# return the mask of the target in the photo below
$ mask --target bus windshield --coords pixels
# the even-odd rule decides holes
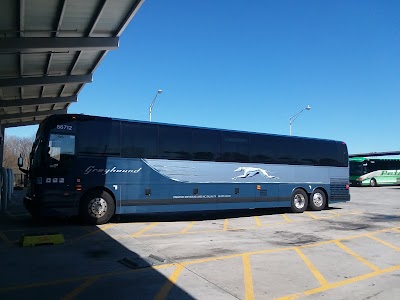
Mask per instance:
[[[55,168],[65,166],[68,162],[71,156],[75,155],[75,135],[55,134],[50,134],[48,147],[48,151],[47,153],[49,161],[49,168]]]
[[[350,176],[359,176],[365,174],[365,169],[363,163],[364,162],[356,161],[350,161]]]

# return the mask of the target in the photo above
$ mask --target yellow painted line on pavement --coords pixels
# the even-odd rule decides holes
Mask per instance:
[[[295,293],[297,294],[293,294],[278,298],[275,300],[295,300],[305,295],[302,293]]]
[[[400,251],[400,247],[398,247],[387,242],[383,240],[371,235],[367,235],[367,237],[376,241],[380,243],[397,251]]]
[[[226,231],[228,230],[228,221],[229,223],[228,219],[225,219],[224,222],[224,226],[223,230]]]
[[[225,219],[223,229],[208,230],[190,231],[185,233],[185,234],[189,234],[208,233],[215,232],[243,230],[256,230],[264,227],[276,225],[286,224],[289,222],[307,222],[311,219],[306,220],[301,220],[296,221],[292,220],[284,222],[265,223],[260,226],[241,227],[235,228],[229,228],[228,223],[229,225],[229,219]],[[141,234],[141,237],[152,237],[161,236],[178,235],[182,233],[180,232],[172,232],[168,233],[163,233],[145,234]],[[360,214],[360,212],[351,212],[353,213],[336,215],[321,217],[319,217],[318,220],[323,219],[328,219],[335,218],[347,215]],[[114,239],[121,239],[128,238],[131,236],[129,235],[125,236],[125,235],[121,236],[113,236]],[[312,218],[311,221],[314,220]]]
[[[328,284],[328,282],[314,265],[302,251],[297,247],[293,248],[296,252],[302,259],[306,265],[310,270],[312,273],[322,286],[324,286]]]
[[[326,212],[336,215],[341,215],[338,213],[330,210],[326,210]]]
[[[105,224],[107,225],[98,226],[98,229],[101,230],[105,230],[111,227],[113,227],[117,225],[118,224]]]
[[[142,234],[141,237],[151,237],[164,236],[175,235],[179,235],[183,233],[181,232],[171,232],[169,233],[164,233],[146,234]],[[218,229],[216,230],[211,230],[193,231],[185,232],[185,234],[194,234],[201,233],[218,232],[223,232],[223,230],[218,230]],[[124,238],[123,236],[122,238]]]
[[[307,211],[305,211],[305,213],[314,219],[317,220],[320,218],[316,216],[312,213]]]
[[[250,259],[250,255],[247,254],[242,256],[243,258],[244,277],[245,291],[245,300],[252,300],[254,299],[254,295],[253,282],[251,264]]]
[[[170,276],[167,281],[162,287],[155,297],[154,299],[157,300],[163,300],[167,298],[171,290],[176,283],[180,275],[184,269],[185,269],[183,265],[179,264],[180,265],[177,265],[174,271]]]
[[[51,286],[73,282],[88,280],[87,284],[89,284],[91,279],[98,278],[106,278],[126,274],[140,272],[144,272],[155,269],[163,269],[175,266],[177,265],[173,263],[160,265],[147,268],[104,273],[90,276],[67,278],[50,281],[2,287],[0,289],[0,293],[16,290],[27,289],[47,286]],[[394,271],[400,270],[400,265],[380,270],[374,272],[348,279],[339,282],[333,283],[301,293],[285,296],[291,298],[281,298],[284,299],[296,299],[301,296],[314,294],[337,287],[359,281]],[[233,258],[245,255],[254,255],[272,253],[281,252],[289,250],[293,250],[296,248],[290,247],[280,248],[270,249],[252,252],[242,253],[216,257],[211,257],[189,261],[180,263],[185,266],[188,265]],[[400,229],[400,227],[393,228],[388,228],[366,234],[357,235],[343,238],[341,240],[349,240],[358,238],[377,233],[391,231]],[[338,242],[340,240],[331,240],[297,247],[298,249],[303,248],[311,247]]]
[[[130,235],[130,237],[135,237],[139,236],[145,232],[149,230],[159,224],[159,222],[154,222],[156,223],[153,223],[148,226],[147,226],[141,230],[135,233]]]
[[[285,251],[295,249],[292,247],[286,247],[284,248],[279,248],[263,250],[251,252],[242,253],[238,253],[229,255],[213,257],[210,257],[183,262],[182,264],[186,266],[187,265],[202,263],[207,262],[229,259],[243,256],[244,255],[256,255],[270,253]]]
[[[258,227],[262,227],[263,225],[260,220],[258,216],[254,216],[255,221]]]
[[[111,227],[113,227],[117,224],[107,224],[94,230],[90,230],[89,233],[84,234],[73,239],[76,240],[74,241],[93,235],[102,232]]]
[[[74,298],[78,295],[84,290],[90,286],[100,278],[98,276],[94,276],[94,277],[88,279],[82,284],[73,290],[61,299],[64,300],[69,300]]]
[[[93,278],[105,278],[137,272],[141,272],[156,269],[164,269],[177,265],[173,263],[161,265],[141,269],[128,270],[104,273],[90,276],[77,277],[67,278],[44,282],[39,282],[28,284],[24,284],[5,287],[0,287],[0,293],[16,290],[34,288],[46,286],[62,284],[92,279]],[[365,275],[359,276],[342,281],[306,291],[306,293],[311,294],[318,293],[318,292],[331,289],[335,287],[355,282],[386,273],[400,270],[400,265],[376,271]],[[281,252],[296,249],[293,247],[286,247],[282,248],[268,249],[259,251],[235,254],[216,257],[211,257],[189,261],[181,263],[184,266],[193,264],[233,258],[245,255],[254,255]],[[317,246],[337,242],[340,240],[350,240],[378,233],[390,231],[398,231],[399,227],[388,228],[377,231],[364,234],[346,237],[336,240],[332,240],[295,247],[298,248],[304,248]],[[293,298],[285,298],[288,299],[297,299],[299,294],[294,294],[285,297],[295,297]],[[305,292],[299,293],[301,296],[305,296]]]
[[[358,239],[356,238],[366,237],[370,235],[386,232],[395,230],[397,228],[386,228],[384,229],[368,233],[365,233],[351,236],[345,237],[338,239],[319,242],[299,246],[299,248],[307,248],[314,247],[326,244],[335,243],[335,241],[340,241]]]
[[[180,232],[180,234],[184,234],[188,232],[195,223],[195,221],[192,222],[185,228]]]
[[[28,284],[17,285],[5,287],[0,287],[0,293],[5,292],[16,290],[24,289],[35,288],[46,286],[62,284],[92,279],[96,278],[98,279],[112,277],[132,273],[141,272],[145,272],[151,270],[165,269],[166,268],[175,266],[177,264],[171,263],[167,264],[144,268],[138,269],[132,269],[105,273],[93,275],[79,277],[75,277],[67,278],[56,280],[51,281],[39,282]]]
[[[361,262],[370,268],[375,271],[378,271],[379,269],[379,268],[362,257],[346,246],[338,240],[335,240],[334,243],[341,248]]]
[[[281,214],[281,215],[285,220],[286,221],[289,223],[294,221],[292,220],[284,214]]]
[[[398,228],[393,228],[394,231],[399,232],[400,232],[400,229]]]
[[[369,273],[351,278],[341,281],[333,283],[331,283],[327,285],[312,289],[299,293],[288,295],[284,297],[279,298],[276,300],[293,300],[297,299],[301,297],[307,296],[323,292],[332,289],[339,287],[357,282],[374,277],[388,273],[400,270],[400,265],[396,265],[398,266],[393,266],[388,268],[382,269]]]

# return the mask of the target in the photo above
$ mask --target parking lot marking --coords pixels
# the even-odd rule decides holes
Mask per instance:
[[[148,267],[139,269],[131,269],[127,270],[96,274],[97,275],[91,275],[79,277],[73,277],[61,279],[50,281],[39,282],[27,284],[17,285],[5,287],[0,287],[0,293],[5,292],[16,290],[35,288],[53,285],[63,284],[80,281],[93,279],[95,278],[99,279],[112,277],[131,273],[144,272],[151,270],[165,269],[170,267],[177,266],[173,263],[167,263],[169,264],[157,265],[152,267]]]
[[[224,226],[223,230],[226,231],[228,230],[228,221],[229,223],[228,219],[225,219],[224,222]]]
[[[315,270],[320,282],[322,286],[317,288],[311,289],[304,292],[294,294],[286,296],[280,299],[296,299],[303,296],[317,293],[373,277],[395,271],[400,270],[400,265],[384,269],[379,269],[374,266],[376,270],[370,273],[333,283],[322,284],[326,281],[322,275],[318,275],[319,271],[315,268],[305,255],[301,252],[300,248],[314,247],[325,244],[334,243],[342,245],[345,251],[350,250],[351,254],[360,257],[341,243],[338,241],[343,240],[350,240],[375,234],[394,230],[398,232],[399,226],[394,228],[386,228],[378,231],[346,237],[340,239],[321,242],[294,247],[288,247],[262,250],[258,251],[234,254],[216,257],[210,257],[189,261],[182,262],[181,265],[184,266],[219,260],[229,259],[245,255],[249,256],[263,254],[281,252],[291,250],[295,250],[303,259],[307,263],[308,260]],[[171,263],[169,264],[159,265],[148,268],[102,273],[90,276],[67,278],[58,280],[43,282],[38,282],[29,284],[5,287],[0,287],[0,292],[41,287],[80,281],[86,281],[80,286],[90,285],[91,280],[111,277],[134,272],[140,272],[155,269],[163,269],[178,265]],[[180,273],[175,275],[177,280]],[[145,228],[156,225],[152,224]],[[373,266],[370,262],[369,264]]]
[[[176,283],[180,275],[184,269],[185,269],[183,265],[179,264],[180,265],[177,265],[175,269],[168,279],[166,283],[165,283],[157,294],[154,299],[157,300],[162,300],[166,299],[169,293],[173,287]]]
[[[195,221],[192,222],[185,228],[180,232],[180,234],[184,234],[188,232],[190,229],[195,223]]]
[[[334,240],[334,243],[342,249],[357,259],[364,264],[370,268],[375,271],[378,271],[379,269],[379,268],[362,257],[346,246],[338,240]]]
[[[239,230],[256,230],[262,228],[260,227],[265,227],[275,225],[291,223],[297,222],[296,223],[300,222],[317,221],[323,219],[328,219],[335,218],[347,215],[359,214],[362,212],[352,212],[350,213],[342,214],[338,214],[330,216],[318,217],[318,219],[299,220],[295,221],[291,220],[286,216],[283,217],[289,219],[285,222],[277,222],[265,224],[262,224],[262,226],[251,226],[247,227],[229,228],[228,223],[229,225],[229,219],[225,219],[224,222],[224,228],[222,229],[209,230],[193,231],[186,232],[185,235],[186,234],[208,233],[213,232],[232,231]],[[182,233],[180,232],[174,232],[170,233],[164,233],[146,234],[142,234],[141,237],[151,237],[160,236],[177,235]],[[122,238],[126,238],[125,236],[123,237],[119,237]]]
[[[159,224],[159,222],[155,222],[153,223],[139,231],[135,233],[130,235],[130,237],[135,237],[139,236],[145,232],[149,230]]]
[[[95,276],[88,279],[82,284],[73,290],[61,299],[64,300],[69,300],[74,298],[84,290],[90,286],[94,283],[99,279],[99,276]]]
[[[289,223],[293,222],[291,219],[284,214],[281,214],[281,215],[285,220],[285,221]]]
[[[279,298],[276,300],[289,300],[287,299],[293,300],[297,299],[301,297],[315,294],[339,287],[357,282],[374,277],[384,274],[400,270],[400,265],[396,265],[398,266],[394,266],[384,269],[382,269],[369,273],[358,276],[341,281],[340,281],[316,288],[304,291],[304,292],[288,295],[284,297]]]
[[[258,216],[254,216],[255,220],[256,223],[258,227],[262,227],[263,225],[260,220]]]
[[[203,258],[190,261],[186,261],[181,263],[186,266],[187,265],[196,264],[214,261],[235,258],[240,257],[244,255],[257,255],[262,254],[279,252],[284,251],[291,250],[295,249],[292,247],[285,247],[283,248],[279,248],[269,249],[251,252],[239,253],[232,254],[223,256],[211,257]]]
[[[78,236],[75,238],[74,239],[75,241],[80,239],[85,238],[92,235],[102,232],[111,227],[113,227],[117,224],[108,224],[106,225],[101,227],[97,227],[97,229],[93,230],[91,230],[87,233],[80,236]]]
[[[182,232],[171,232],[167,233],[163,233],[147,234],[142,234],[141,237],[151,237],[162,236],[179,235],[183,234]],[[193,231],[185,232],[184,234],[193,234],[204,233],[217,232],[221,232],[224,230],[220,230],[216,229],[217,230],[209,230]],[[126,236],[122,236],[121,238],[126,238]]]
[[[389,243],[374,236],[370,235],[366,235],[367,237],[376,241],[380,243],[397,251],[400,251],[400,248]]]
[[[296,252],[302,259],[306,265],[322,286],[324,286],[328,285],[328,282],[314,265],[302,251],[297,247],[293,248]]]
[[[246,254],[242,256],[243,260],[244,275],[245,293],[245,299],[248,300],[253,300],[254,298],[254,292],[253,285],[252,272],[250,260],[250,255]]]
[[[397,232],[397,227],[395,228],[387,228],[380,230],[368,233],[367,233],[356,235],[345,237],[334,240],[330,240],[318,242],[310,244],[304,244],[306,245],[297,246],[300,248],[307,248],[319,246],[328,244],[335,243],[335,241],[338,241],[351,240],[363,237],[367,237],[367,236],[385,232],[392,231],[396,230]]]
[[[400,229],[398,228],[393,228],[394,231],[400,232]]]
[[[305,213],[314,219],[317,220],[320,218],[316,216],[312,213],[307,211],[303,212]]]

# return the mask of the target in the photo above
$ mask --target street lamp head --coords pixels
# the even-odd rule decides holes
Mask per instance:
[[[163,91],[161,89],[156,92],[159,94],[161,94]]]
[[[308,104],[306,108],[304,109],[308,110],[312,109],[311,108],[310,104],[309,106]]]

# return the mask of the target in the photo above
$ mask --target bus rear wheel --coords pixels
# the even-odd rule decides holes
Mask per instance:
[[[291,208],[292,212],[296,213],[300,213],[304,212],[307,208],[308,204],[308,196],[306,192],[304,190],[300,189],[295,189],[292,194],[291,199]]]
[[[326,204],[326,198],[325,194],[322,190],[318,189],[317,189],[312,193],[309,205],[311,209],[315,211],[319,211],[325,208]]]
[[[370,186],[373,187],[377,187],[378,186],[377,182],[375,178],[372,178],[370,181]]]
[[[83,198],[81,202],[80,209],[80,216],[82,220],[86,223],[98,225],[103,224],[108,222],[114,214],[115,208],[115,204],[114,200],[108,192],[101,190],[95,190],[87,193]]]

